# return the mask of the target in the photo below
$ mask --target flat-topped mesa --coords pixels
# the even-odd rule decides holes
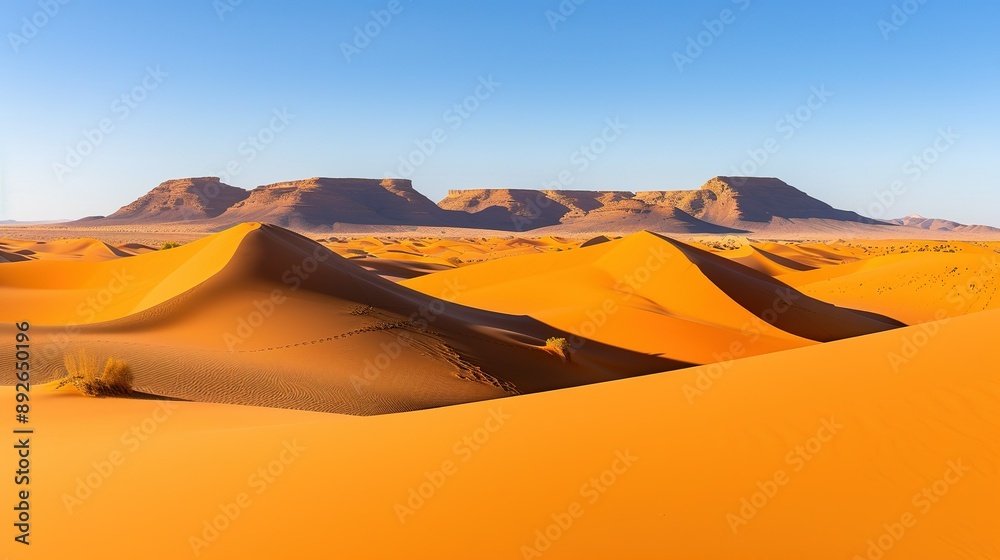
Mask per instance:
[[[468,190],[449,190],[447,197],[438,203],[441,208],[474,214],[478,226],[496,229],[522,231],[561,224],[586,216],[592,212],[612,209],[636,213],[641,211],[641,204],[634,200],[634,193],[627,191],[583,191],[561,190],[497,189],[472,189]]]
[[[523,231],[558,224],[571,209],[552,200],[542,191],[523,189],[472,189],[468,190],[448,190],[448,196],[437,204],[442,209],[456,213],[465,213],[474,221],[477,227],[510,231]]]
[[[471,190],[453,190],[438,204],[443,208],[472,214],[479,227],[519,231],[527,231],[554,226],[571,233],[587,233],[591,231],[639,231],[645,229],[674,233],[728,233],[736,231],[699,220],[670,205],[657,205],[638,198],[634,192],[621,190],[607,191],[496,189],[475,189]]]
[[[247,198],[250,194],[245,190],[222,183],[218,177],[204,177],[200,178],[188,178],[165,181],[135,201],[107,217],[103,221],[130,223],[174,222],[215,218],[223,213],[231,206]]]
[[[330,229],[337,223],[384,225],[421,225],[436,226],[449,224],[448,214],[413,188],[410,180],[402,179],[317,178],[283,182],[258,187],[252,190],[246,199],[235,204],[215,220],[221,225],[249,221],[267,222],[282,226],[314,230]]]
[[[570,207],[555,200],[544,191],[524,189],[471,189],[469,190],[449,190],[448,196],[439,202],[438,206],[444,209],[472,214],[480,227],[504,230],[523,230],[559,224],[563,217],[573,211]]]
[[[870,224],[880,223],[849,211],[839,210],[776,178],[742,177],[730,177],[720,176],[709,180],[698,191],[653,191],[637,193],[637,198],[659,205],[672,205],[697,218],[728,227],[743,227],[780,221],[811,219],[834,220]]]
[[[873,220],[851,212],[837,209],[775,178],[718,176],[695,190],[648,191],[610,190],[593,191],[571,190],[492,189],[451,190],[437,205],[416,190],[409,179],[313,178],[264,185],[249,191],[226,185],[215,177],[169,180],[109,217],[84,220],[88,225],[190,222],[217,229],[242,222],[266,222],[303,231],[369,231],[375,226],[476,228],[518,232],[542,230],[578,234],[609,232],[629,233],[644,230],[668,233],[744,233],[748,231],[778,233],[817,231],[852,231],[861,225],[922,227],[914,216],[900,224]],[[929,229],[956,227],[942,221],[923,226]]]

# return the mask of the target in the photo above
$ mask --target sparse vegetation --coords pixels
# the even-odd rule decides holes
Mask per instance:
[[[546,344],[545,348],[561,356],[564,362],[570,359],[569,351],[570,349],[570,345],[566,338],[558,337],[551,337],[546,340]]]
[[[127,395],[131,393],[134,379],[132,371],[125,361],[114,357],[109,358],[99,374],[97,359],[89,355],[83,349],[77,355],[67,354],[64,358],[64,363],[67,374],[64,378],[60,379],[56,389],[72,384],[79,392],[89,396],[99,397]]]
[[[178,242],[169,241],[164,243],[163,244],[160,249],[161,250],[165,250],[173,248],[180,247],[182,244]]]

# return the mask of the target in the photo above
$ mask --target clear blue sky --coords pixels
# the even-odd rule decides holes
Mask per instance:
[[[347,2],[236,0],[175,0],[168,2],[17,0],[0,6],[0,219],[48,219],[110,213],[168,178],[221,175],[242,188],[312,176],[357,177],[408,176],[419,191],[438,201],[448,189],[498,187],[539,188],[564,176],[569,188],[640,190],[696,188],[712,176],[737,174],[754,149],[760,164],[747,165],[752,175],[778,177],[838,207],[854,210],[875,207],[881,216],[924,215],[1000,226],[1000,197],[995,166],[1000,150],[1000,46],[996,31],[1000,5],[994,0],[844,0],[836,3],[777,0],[650,1],[566,0],[559,16],[561,0],[367,0]],[[890,190],[896,180],[898,193],[885,210],[872,193]],[[412,170],[399,163],[417,149],[418,139],[431,154],[414,156]],[[618,119],[628,128],[607,131],[607,119]],[[823,87],[833,94],[824,101],[810,92]],[[926,154],[925,170],[908,160]],[[798,110],[804,122],[781,120]],[[578,152],[591,142],[600,155]],[[936,140],[940,129],[959,138]],[[472,110],[452,108],[465,101]]]

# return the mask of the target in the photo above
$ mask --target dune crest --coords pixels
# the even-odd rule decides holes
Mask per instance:
[[[901,324],[890,319],[853,312],[812,299],[763,274],[739,264],[655,234],[645,232],[568,252],[519,256],[441,272],[400,282],[426,293],[437,293],[450,281],[471,287],[450,298],[458,303],[510,314],[525,314],[574,333],[621,347],[694,363],[713,363],[736,351],[740,355],[754,355],[895,328]]]

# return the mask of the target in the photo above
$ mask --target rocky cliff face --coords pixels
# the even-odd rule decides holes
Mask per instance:
[[[442,226],[458,222],[468,223],[468,215],[464,213],[454,216],[413,189],[411,181],[398,179],[347,179],[313,178],[304,180],[279,183],[258,187],[252,191],[246,199],[237,203],[213,221],[223,223],[258,221],[272,223],[280,226],[316,230],[330,229],[337,223],[358,224]]]
[[[140,198],[100,221],[128,223],[154,223],[202,220],[214,218],[222,214],[233,205],[247,198],[250,194],[243,189],[221,183],[218,177],[174,179],[162,183]]]
[[[830,232],[870,226],[944,229],[964,226],[939,220],[926,223],[912,217],[893,223],[874,221],[852,212],[839,210],[776,178],[715,177],[696,190],[631,192],[627,191],[600,191],[495,189],[453,190],[437,205],[415,190],[410,180],[394,179],[315,178],[264,185],[248,191],[227,185],[212,177],[167,181],[109,217],[86,219],[87,224],[106,224],[190,222],[219,228],[242,222],[266,222],[294,229],[313,231],[349,230],[353,226],[409,226],[460,227],[522,232],[541,230],[551,233],[631,232],[645,230],[667,233],[710,233],[820,231]]]

